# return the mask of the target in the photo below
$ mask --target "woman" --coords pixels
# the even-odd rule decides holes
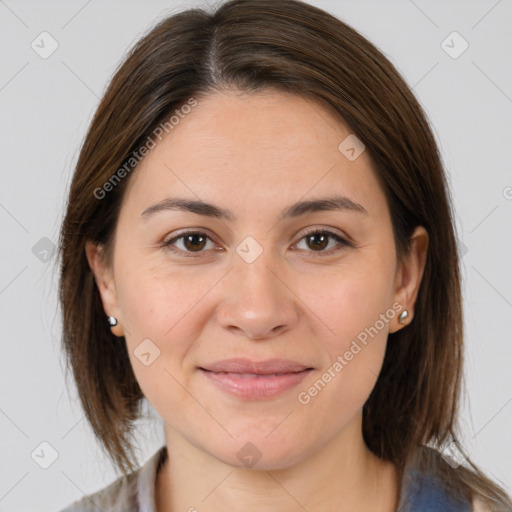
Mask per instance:
[[[103,490],[72,505],[66,511],[102,510],[189,511],[251,510],[422,511],[512,510],[510,498],[465,456],[457,455],[457,418],[463,362],[462,313],[459,268],[449,193],[436,144],[422,109],[392,64],[369,42],[344,23],[321,10],[298,1],[236,0],[221,4],[212,14],[194,8],[165,19],[137,44],[116,73],[92,121],[75,170],[60,239],[61,274],[60,297],[64,318],[64,344],[87,418],[110,458],[124,476]],[[145,398],[163,419],[166,444],[137,470],[133,425]]]

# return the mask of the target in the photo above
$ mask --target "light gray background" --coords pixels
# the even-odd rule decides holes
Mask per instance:
[[[95,442],[76,399],[75,390],[65,385],[60,347],[60,318],[57,303],[57,278],[53,257],[44,263],[45,237],[56,244],[67,189],[80,144],[108,80],[128,48],[161,17],[184,7],[208,3],[161,1],[0,1],[0,66],[1,152],[0,221],[2,237],[0,275],[1,348],[0,369],[0,511],[52,511],[102,487],[117,477]],[[389,1],[323,1],[310,2],[344,19],[371,40],[391,59],[412,87],[429,116],[439,142],[453,190],[463,262],[467,343],[466,350],[467,400],[463,402],[462,419],[466,433],[465,444],[475,462],[512,491],[512,374],[512,293],[511,256],[512,176],[510,159],[512,108],[511,30],[512,4],[511,0],[450,1],[403,0]],[[141,422],[140,463],[144,461],[164,442],[158,421]],[[49,32],[60,46],[48,59],[42,59],[30,46],[43,30]],[[50,442],[59,456],[48,469],[42,469],[30,456],[42,441]],[[469,43],[469,48],[455,60],[440,45],[455,30]],[[462,41],[448,39],[447,43],[456,53]]]

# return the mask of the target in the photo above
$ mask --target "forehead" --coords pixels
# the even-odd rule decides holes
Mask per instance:
[[[166,197],[177,189],[191,197],[206,199],[219,197],[243,208],[249,198],[262,202],[298,200],[300,196],[325,194],[334,191],[357,197],[366,196],[369,202],[375,203],[384,199],[367,153],[363,151],[357,159],[350,161],[338,148],[352,134],[349,127],[329,109],[318,101],[294,94],[268,90],[256,93],[217,92],[197,99],[197,105],[188,113],[182,116],[172,129],[141,162],[131,178],[127,193],[128,197],[139,205]]]
[[[178,146],[186,140],[194,146],[191,136],[197,139],[196,148],[201,150],[201,155],[221,156],[223,151],[230,151],[229,156],[241,159],[245,155],[253,160],[275,154],[282,156],[287,153],[290,160],[304,153],[316,153],[320,150],[336,153],[340,137],[344,137],[350,133],[350,129],[325,106],[317,100],[293,94],[276,91],[271,89],[255,93],[229,92],[219,92],[202,97],[192,112],[184,117],[167,137],[169,146]]]

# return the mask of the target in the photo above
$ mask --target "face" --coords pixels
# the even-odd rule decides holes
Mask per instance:
[[[130,179],[122,205],[115,235],[112,267],[104,267],[90,244],[87,250],[107,314],[117,318],[125,336],[133,370],[145,396],[164,420],[167,434],[234,466],[247,465],[247,456],[258,459],[259,468],[283,468],[300,461],[350,430],[375,384],[382,365],[388,334],[401,328],[397,314],[407,308],[410,320],[422,270],[421,257],[413,253],[398,266],[389,209],[366,150],[358,156],[350,148],[350,130],[321,105],[292,94],[269,91],[255,94],[214,93],[203,98],[143,160]],[[218,208],[196,207],[194,211],[164,202],[169,199],[207,203]]]

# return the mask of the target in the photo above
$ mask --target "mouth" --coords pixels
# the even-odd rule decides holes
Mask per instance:
[[[298,385],[314,368],[293,361],[281,359],[273,359],[259,362],[246,359],[232,359],[221,361],[198,368],[211,384],[228,395],[247,400],[255,400],[275,397]]]

